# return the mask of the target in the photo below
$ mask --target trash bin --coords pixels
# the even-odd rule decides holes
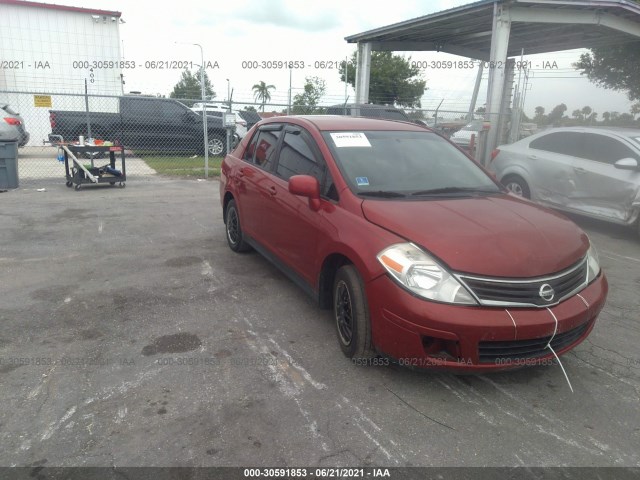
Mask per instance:
[[[0,142],[0,189],[9,189],[18,188],[19,184],[18,177],[17,161],[18,153],[18,142]]]

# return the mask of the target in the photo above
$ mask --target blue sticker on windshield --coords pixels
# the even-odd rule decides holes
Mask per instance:
[[[368,186],[369,184],[369,182],[368,177],[356,177],[356,182],[358,186]]]

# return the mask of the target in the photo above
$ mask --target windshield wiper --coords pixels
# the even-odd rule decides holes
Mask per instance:
[[[375,197],[384,198],[395,198],[406,197],[405,194],[393,191],[362,191],[358,192],[358,196],[359,195]]]
[[[487,194],[491,194],[500,193],[499,190],[490,190],[474,187],[452,187],[447,187],[425,190],[417,191],[410,194],[413,196],[422,196],[435,195],[446,194],[465,193],[474,194],[472,193]]]

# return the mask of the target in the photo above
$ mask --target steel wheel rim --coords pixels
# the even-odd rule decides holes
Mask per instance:
[[[519,196],[524,196],[523,188],[522,187],[519,183],[515,182],[509,182],[506,186],[507,189],[513,193]]]
[[[223,142],[219,139],[212,139],[214,140],[209,140],[209,153],[214,154],[212,155],[217,155],[221,154],[224,148]]]
[[[350,293],[348,287],[345,282],[341,280],[336,287],[335,298],[335,315],[338,333],[341,342],[346,346],[350,346],[353,336],[353,310]]]
[[[232,245],[236,245],[238,243],[240,235],[238,216],[235,208],[231,208],[228,215],[227,222],[227,235],[229,240]]]

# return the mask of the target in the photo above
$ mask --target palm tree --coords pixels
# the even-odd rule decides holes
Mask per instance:
[[[262,111],[264,112],[264,108],[266,103],[271,100],[270,89],[274,89],[277,88],[273,85],[266,85],[264,81],[260,81],[259,83],[254,85],[252,89],[254,93],[254,98],[256,101],[260,101]]]

